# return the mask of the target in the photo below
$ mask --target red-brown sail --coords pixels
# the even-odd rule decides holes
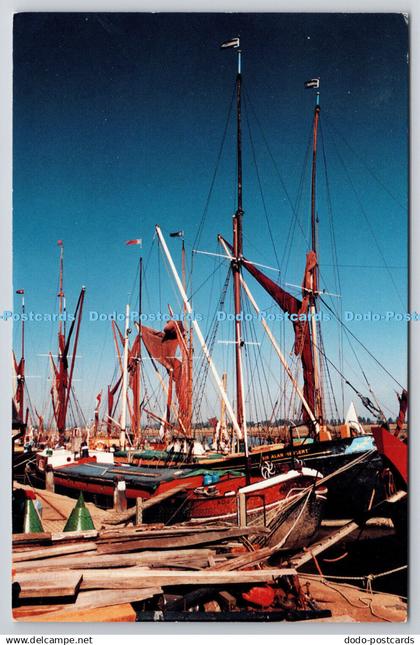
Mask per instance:
[[[147,350],[150,356],[166,368],[168,374],[172,373],[172,376],[178,401],[179,411],[179,418],[183,426],[188,414],[187,391],[188,380],[187,363],[185,353],[180,342],[179,335],[183,333],[183,323],[170,320],[161,332],[152,328],[142,325],[142,339]],[[181,346],[181,351],[182,361],[175,356],[178,346]]]
[[[139,354],[139,333],[135,339],[129,352],[127,369],[129,378],[129,385],[133,392],[133,399],[137,401],[138,395],[138,381],[136,373]]]
[[[85,292],[84,286],[80,293],[75,312],[67,338],[61,330],[61,324],[59,329],[58,338],[59,355],[58,358],[58,368],[55,363],[52,355],[50,352],[50,358],[54,376],[51,390],[52,404],[55,419],[60,438],[63,434],[66,426],[66,418],[72,383],[73,374],[75,363],[82,312]],[[73,345],[73,354],[69,371],[69,361],[68,361],[71,339],[75,329],[75,339]]]
[[[310,294],[304,290],[309,287],[309,278],[316,265],[316,254],[311,250],[307,255],[307,259],[303,284],[304,294],[303,302],[287,292],[265,275],[250,262],[244,259],[242,264],[253,276],[277,303],[284,312],[290,315],[294,314],[298,317],[303,314],[307,313],[309,300],[308,296]],[[304,387],[303,389],[305,398],[311,410],[314,410],[315,398],[315,387],[312,348],[308,321],[296,319],[293,323],[295,338],[294,350],[296,355],[300,355],[303,369]],[[302,411],[303,419],[306,423],[310,420],[307,410],[303,407]]]
[[[16,415],[23,424],[24,420],[24,403],[23,395],[24,389],[24,381],[25,361],[23,357],[21,359],[18,363],[14,351],[13,353],[13,358],[14,368],[17,384],[14,398],[14,402],[16,410]]]

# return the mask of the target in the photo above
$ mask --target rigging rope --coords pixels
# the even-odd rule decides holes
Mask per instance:
[[[248,134],[251,146],[252,156],[255,167],[258,185],[262,203],[263,207],[263,210],[267,225],[271,242],[273,249],[277,267],[280,269],[280,265],[273,234],[269,219],[268,212],[263,190],[262,185],[259,169],[257,161],[256,152],[253,139],[249,121],[248,112],[244,110],[245,114]],[[244,107],[246,104],[244,100]],[[280,280],[280,273],[279,278]]]
[[[320,298],[323,303],[332,314],[337,318],[339,322],[345,329],[361,346],[371,357],[384,371],[401,389],[405,389],[404,388],[376,357],[369,350],[344,323],[343,321],[338,318],[336,312],[326,303],[324,299],[320,295]]]
[[[320,347],[315,345],[312,340],[313,344],[324,357],[327,362],[332,366],[344,381],[357,395],[360,399],[364,406],[372,413],[379,418],[382,418],[381,410],[376,407],[369,398],[365,396],[357,390],[353,384],[346,378],[332,361],[327,357],[325,353]]]
[[[327,121],[329,126],[342,140],[347,146],[354,155],[365,167],[371,175],[391,198],[406,214],[407,210],[407,204],[405,205],[401,204],[397,197],[391,192],[389,188],[376,174],[373,170],[360,155],[358,155],[354,149],[347,140],[342,133],[338,131],[334,124],[328,119]]]
[[[249,95],[247,92],[246,88],[244,88],[244,94],[247,100],[247,102],[250,106],[254,116],[256,122],[259,128],[265,145],[274,167],[276,173],[279,178],[282,187],[295,219],[297,222],[306,241],[309,247],[309,242],[304,232],[303,228],[298,220],[298,214],[297,205],[293,203],[276,161],[272,152],[265,134]],[[310,140],[307,144],[310,145]],[[310,151],[308,147],[307,152]],[[306,166],[306,162],[304,165]]]
[[[198,387],[197,397],[193,412],[198,417],[201,411],[201,405],[202,401],[209,368],[208,362],[203,353],[201,360],[200,370],[203,374],[201,382]],[[210,355],[212,355],[219,325],[219,322],[215,316],[213,324],[206,337],[205,341],[209,351]],[[230,266],[223,287],[222,292],[216,311],[223,311],[224,309],[225,299],[232,271]]]
[[[374,230],[364,207],[362,201],[351,177],[348,169],[339,151],[338,147],[334,140],[335,150],[338,158],[343,168],[348,180],[350,186],[355,196],[361,212],[365,220],[379,254],[387,271],[390,280],[393,286],[398,299],[404,309],[405,306],[399,291],[386,260],[385,256],[380,246]]]
[[[216,160],[216,164],[211,181],[209,190],[201,218],[199,224],[196,235],[193,242],[193,248],[197,248],[200,241],[208,211],[210,202],[214,187],[226,138],[228,128],[236,89],[236,82],[232,92],[232,93],[222,138]],[[191,274],[193,267],[193,258],[192,256],[191,265]]]
[[[320,137],[323,163],[325,178],[327,197],[327,209],[329,217],[331,245],[332,249],[334,266],[334,271],[337,293],[342,294],[341,282],[339,269],[336,239],[334,225],[333,209],[332,204],[330,184],[327,163],[323,131],[322,120],[320,120]],[[343,372],[344,365],[343,344],[343,329],[337,321],[339,332],[339,362],[340,368]],[[345,404],[344,399],[344,385],[341,380],[341,395],[342,415],[344,419],[344,408]],[[342,319],[343,303],[340,297],[339,305],[340,319]]]

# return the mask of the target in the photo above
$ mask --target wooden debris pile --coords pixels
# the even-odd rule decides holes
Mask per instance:
[[[60,533],[17,534],[13,536],[13,616],[16,621],[47,622],[163,620],[297,620],[331,616],[329,609],[318,609],[308,594],[302,591],[295,569],[270,566],[271,548],[254,549],[248,538],[263,533],[267,529],[252,527],[236,527],[220,524],[208,526],[181,525],[170,527],[159,525]]]

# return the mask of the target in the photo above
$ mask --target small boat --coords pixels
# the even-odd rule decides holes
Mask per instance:
[[[266,524],[269,515],[276,513],[280,506],[309,487],[323,477],[319,472],[303,467],[300,471],[292,469],[266,480],[261,477],[251,477],[248,485],[244,476],[236,476],[225,478],[214,477],[210,474],[206,477],[203,485],[190,491],[185,504],[186,514],[191,520],[208,523],[224,521],[236,523],[238,512],[238,499],[243,496],[246,507],[247,524],[256,522]]]
[[[306,468],[288,471],[269,479],[264,479],[260,476],[251,476],[249,483],[245,474],[234,472],[177,471],[170,469],[145,470],[135,466],[117,467],[85,461],[77,466],[71,464],[54,470],[55,491],[77,496],[82,489],[86,497],[101,505],[112,506],[115,488],[119,481],[124,480],[125,495],[130,505],[138,496],[145,500],[162,495],[173,489],[175,494],[166,498],[143,515],[146,522],[163,522],[167,524],[192,522],[198,525],[224,522],[235,525],[241,521],[247,525],[255,525],[271,529],[267,545],[272,546],[284,539],[283,547],[289,549],[301,548],[315,537],[320,525],[327,498],[326,486],[318,489],[315,485],[323,478],[319,472]]]

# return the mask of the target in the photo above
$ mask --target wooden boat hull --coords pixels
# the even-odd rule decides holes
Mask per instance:
[[[285,500],[291,499],[303,490],[311,486],[322,475],[308,469],[286,472],[266,482],[261,475],[252,476],[249,483],[244,474],[224,473],[217,482],[205,483],[208,476],[199,471],[197,474],[168,469],[164,471],[143,470],[136,467],[109,467],[85,460],[82,464],[72,464],[55,469],[54,474],[55,488],[57,492],[72,493],[75,497],[82,490],[86,497],[104,506],[112,506],[116,478],[123,473],[126,486],[125,492],[128,502],[138,497],[146,500],[180,485],[185,485],[185,491],[175,495],[158,506],[148,516],[148,521],[180,522],[184,521],[211,522],[227,521],[236,524],[238,519],[238,494],[248,483],[253,485],[263,482],[264,490],[247,498],[247,512],[251,522],[259,521],[262,525],[266,524],[268,516]]]
[[[266,545],[272,547],[277,547],[281,544],[282,550],[293,550],[300,549],[309,544],[315,539],[319,531],[324,514],[327,499],[324,493],[313,492],[309,495],[308,499],[304,498],[283,515],[280,508],[276,524],[267,540]]]
[[[184,508],[186,516],[193,521],[210,522],[230,521],[236,524],[238,512],[238,492],[247,484],[245,476],[227,479],[215,485],[213,493],[204,487],[194,490],[189,494]],[[274,483],[259,493],[247,497],[247,516],[250,522],[255,521],[257,517],[261,519],[261,524],[265,524],[264,518],[285,500],[290,498],[313,484],[316,477],[297,473],[294,477],[286,479],[289,474],[284,474],[284,481]],[[261,476],[251,478],[251,484],[256,484],[262,480]]]
[[[164,470],[168,475],[168,480],[174,480],[177,484],[186,477],[194,477],[194,471],[201,467],[210,472],[216,470],[217,464],[221,469],[236,468],[243,471],[246,459],[242,453],[219,460],[208,459],[199,463],[181,464],[177,468],[173,467],[160,468],[145,463],[138,467],[143,474],[143,482],[130,480],[130,473],[137,467],[124,465],[116,466],[110,469],[99,464],[90,468],[90,472],[84,472],[84,467],[74,464],[55,469],[55,484],[57,489],[67,494],[83,491],[97,504],[103,506],[111,506],[113,497],[116,477],[123,476],[127,483],[126,495],[129,500],[139,496],[146,499],[155,492],[157,485],[146,486],[147,480],[152,484],[155,475]],[[269,446],[250,452],[251,472],[253,477],[261,477],[262,466],[270,464],[274,474],[283,468],[290,468],[293,461],[311,469],[321,472],[325,476],[348,464],[357,457],[375,448],[372,435],[363,435],[353,438],[319,442],[294,447],[292,451],[290,447]],[[376,504],[383,499],[384,495],[378,475],[383,466],[382,459],[378,453],[374,453],[367,460],[336,477],[329,489],[328,499],[325,511],[326,517],[351,518],[367,510],[373,498]],[[193,488],[201,486],[202,476],[198,476],[187,488]],[[173,483],[161,483],[160,493],[166,487],[176,485]]]
[[[251,471],[255,474],[261,472],[264,466],[269,465],[273,476],[282,467],[291,466],[296,461],[307,467],[320,472],[325,476],[330,474],[349,463],[358,456],[375,448],[374,439],[371,433],[355,437],[307,443],[295,447],[274,445],[255,448],[250,452],[250,461]],[[368,510],[372,497],[377,502],[383,499],[383,492],[377,474],[383,468],[382,457],[377,453],[358,466],[338,476],[329,490],[328,500],[325,512],[327,517],[338,518],[351,518]],[[216,459],[207,458],[188,463],[182,463],[182,456],[179,454],[176,467],[180,470],[200,467],[208,469],[233,468],[239,469],[245,467],[245,454],[239,453]],[[144,469],[155,464],[149,460],[139,461]],[[173,463],[175,461],[167,460],[166,465]]]

